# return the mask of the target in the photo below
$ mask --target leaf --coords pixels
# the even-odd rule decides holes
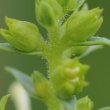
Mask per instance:
[[[101,45],[98,45],[94,46],[89,46],[81,56],[78,57],[81,58],[82,58],[88,55],[92,52],[99,49],[102,49],[104,47]]]
[[[10,95],[6,95],[5,97],[4,95],[0,101],[0,110],[5,110],[5,106]]]
[[[11,98],[15,106],[16,110],[32,110],[31,107],[31,100],[28,93],[27,92],[24,88],[20,83],[16,81],[17,82],[12,83],[9,89],[9,93],[11,94]]]
[[[106,45],[110,46],[110,40],[106,38],[100,37],[94,37],[92,38],[87,41],[75,43],[70,43],[70,42],[68,43],[73,45],[71,46],[87,46],[100,45]]]
[[[31,96],[35,97],[34,87],[33,84],[32,80],[29,76],[22,72],[16,69],[10,67],[6,67],[5,70],[10,73],[12,74],[10,75],[13,75],[16,79],[16,80],[20,82],[27,91]]]
[[[16,50],[12,47],[10,47],[12,46],[8,43],[0,43],[0,50],[5,51],[14,52]]]
[[[77,110],[77,106],[76,108],[77,104],[77,100],[75,96],[73,96],[70,100],[66,101],[63,101],[64,107],[68,110]]]
[[[0,50],[5,51],[11,52],[24,54],[27,55],[42,55],[42,52],[33,51],[31,52],[23,52],[18,50],[11,46],[11,44],[7,43],[0,43]]]
[[[106,107],[98,109],[99,110],[110,110],[110,107]]]
[[[76,9],[78,9],[84,4],[85,0],[78,0],[78,4]]]

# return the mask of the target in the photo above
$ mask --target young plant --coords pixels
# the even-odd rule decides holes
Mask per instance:
[[[0,33],[3,37],[8,43],[0,43],[0,49],[5,51],[21,53],[27,55],[39,55],[46,59],[48,63],[48,75],[46,78],[43,74],[36,70],[32,73],[32,77],[31,77],[20,71],[16,69],[9,67],[4,68],[13,75],[22,85],[29,94],[31,96],[38,99],[42,100],[47,106],[49,110],[93,110],[93,103],[89,97],[87,96],[77,100],[77,94],[81,92],[84,87],[88,86],[88,82],[84,79],[89,68],[89,66],[85,64],[80,63],[80,59],[87,55],[93,51],[100,48],[104,45],[110,46],[110,40],[102,37],[94,36],[99,29],[103,21],[103,17],[101,16],[103,9],[96,8],[89,10],[87,5],[84,0],[35,0],[35,7],[36,19],[40,25],[38,26],[32,23],[26,21],[22,21],[14,19],[7,17],[4,18],[9,29],[0,29]],[[44,35],[40,27],[42,27],[46,32]],[[103,108],[99,110],[110,110],[109,106],[108,108]],[[3,102],[0,103],[0,107],[4,106]],[[5,109],[0,109],[3,110]]]

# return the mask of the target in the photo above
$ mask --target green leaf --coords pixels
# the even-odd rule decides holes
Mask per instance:
[[[106,38],[100,37],[93,37],[87,41],[75,43],[72,44],[72,46],[86,46],[99,45],[106,45],[110,46],[110,40]],[[70,42],[69,44],[71,44]]]
[[[15,52],[15,49],[8,43],[0,43],[0,50],[5,51],[11,52]]]
[[[4,95],[0,101],[0,110],[5,110],[5,106],[10,95],[6,95],[5,97]]]
[[[76,9],[78,9],[84,4],[85,0],[78,0],[78,4]]]
[[[22,72],[16,69],[10,67],[6,67],[5,70],[15,77],[17,81],[18,80],[20,82],[30,95],[34,97],[35,95],[34,88],[32,80],[29,76]]]
[[[28,52],[23,52],[16,49],[10,44],[8,43],[0,43],[0,50],[10,52],[19,53],[27,55],[42,55],[44,53],[36,51]]]
[[[104,47],[101,45],[97,45],[95,46],[89,46],[81,56],[78,57],[81,58],[82,58],[90,54],[90,53],[95,51],[99,49],[102,49]]]
[[[99,110],[110,110],[110,107],[106,107],[98,109]]]
[[[68,110],[77,110],[77,100],[75,96],[73,96],[70,100],[66,101],[63,101],[64,107]]]

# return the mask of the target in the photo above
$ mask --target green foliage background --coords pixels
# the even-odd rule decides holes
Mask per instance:
[[[106,48],[97,51],[88,56],[81,60],[84,63],[90,64],[91,68],[87,75],[87,80],[89,80],[90,84],[90,86],[84,90],[80,95],[79,93],[79,97],[87,95],[94,101],[95,105],[95,109],[105,106],[110,106],[110,47],[104,47]],[[13,77],[8,74],[4,71],[4,67],[7,65],[10,65],[14,67],[22,70],[26,72],[30,75],[33,70],[36,69],[44,73],[46,73],[46,65],[45,60],[35,56],[28,56],[9,53],[4,52],[0,52],[0,97],[6,94],[7,94],[8,88],[12,81],[13,82],[14,81]],[[4,18],[4,16],[8,16],[9,17],[18,19],[23,20],[30,21],[36,24],[34,12],[34,0],[0,0],[0,27],[5,27]],[[87,0],[88,3],[90,7],[91,8],[99,6],[99,7],[104,8],[103,17],[104,15],[104,22],[101,29],[100,30],[97,34],[98,35],[110,38],[110,11],[109,13],[110,7],[110,0]],[[42,103],[38,101],[33,100],[33,108],[33,110],[35,106],[37,110],[44,110],[46,106],[42,106]],[[11,109],[14,110],[14,107],[13,107],[11,102],[9,102],[8,105],[7,110]],[[0,36],[0,42],[4,41]]]

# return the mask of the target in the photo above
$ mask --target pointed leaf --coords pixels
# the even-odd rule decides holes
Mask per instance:
[[[31,107],[32,109],[31,104],[31,100],[28,93],[27,92],[22,85],[18,82],[14,82],[14,84],[13,82],[9,88],[9,93],[11,94],[11,98],[14,104],[16,109],[13,110],[32,110]]]
[[[106,45],[110,46],[110,40],[106,38],[100,37],[93,37],[87,41],[77,43],[73,43],[72,46],[86,46],[99,45]],[[71,44],[71,43],[70,42],[70,44]]]
[[[78,2],[77,9],[78,9],[84,4],[85,0],[78,0]]]
[[[14,52],[16,50],[8,43],[0,43],[0,50],[5,51]]]
[[[66,109],[69,110],[77,110],[77,106],[76,108],[77,104],[77,100],[75,96],[73,96],[72,99],[71,99],[67,101],[63,101],[63,103]]]
[[[29,76],[22,72],[16,69],[9,67],[4,68],[7,70],[5,71],[7,71],[17,79],[15,80],[18,80],[23,86],[31,96],[34,96],[35,95],[34,90],[34,88],[32,80]]]
[[[9,95],[6,95],[5,97],[4,95],[0,101],[0,110],[5,110],[5,106],[9,97]]]
[[[78,57],[81,58],[82,58],[90,54],[90,53],[95,51],[96,50],[103,48],[103,46],[101,45],[97,45],[95,46],[89,46],[81,56]]]
[[[42,52],[33,51],[31,52],[23,52],[18,50],[11,46],[11,44],[7,43],[0,43],[0,50],[5,51],[11,52],[24,54],[27,55],[42,55]]]

